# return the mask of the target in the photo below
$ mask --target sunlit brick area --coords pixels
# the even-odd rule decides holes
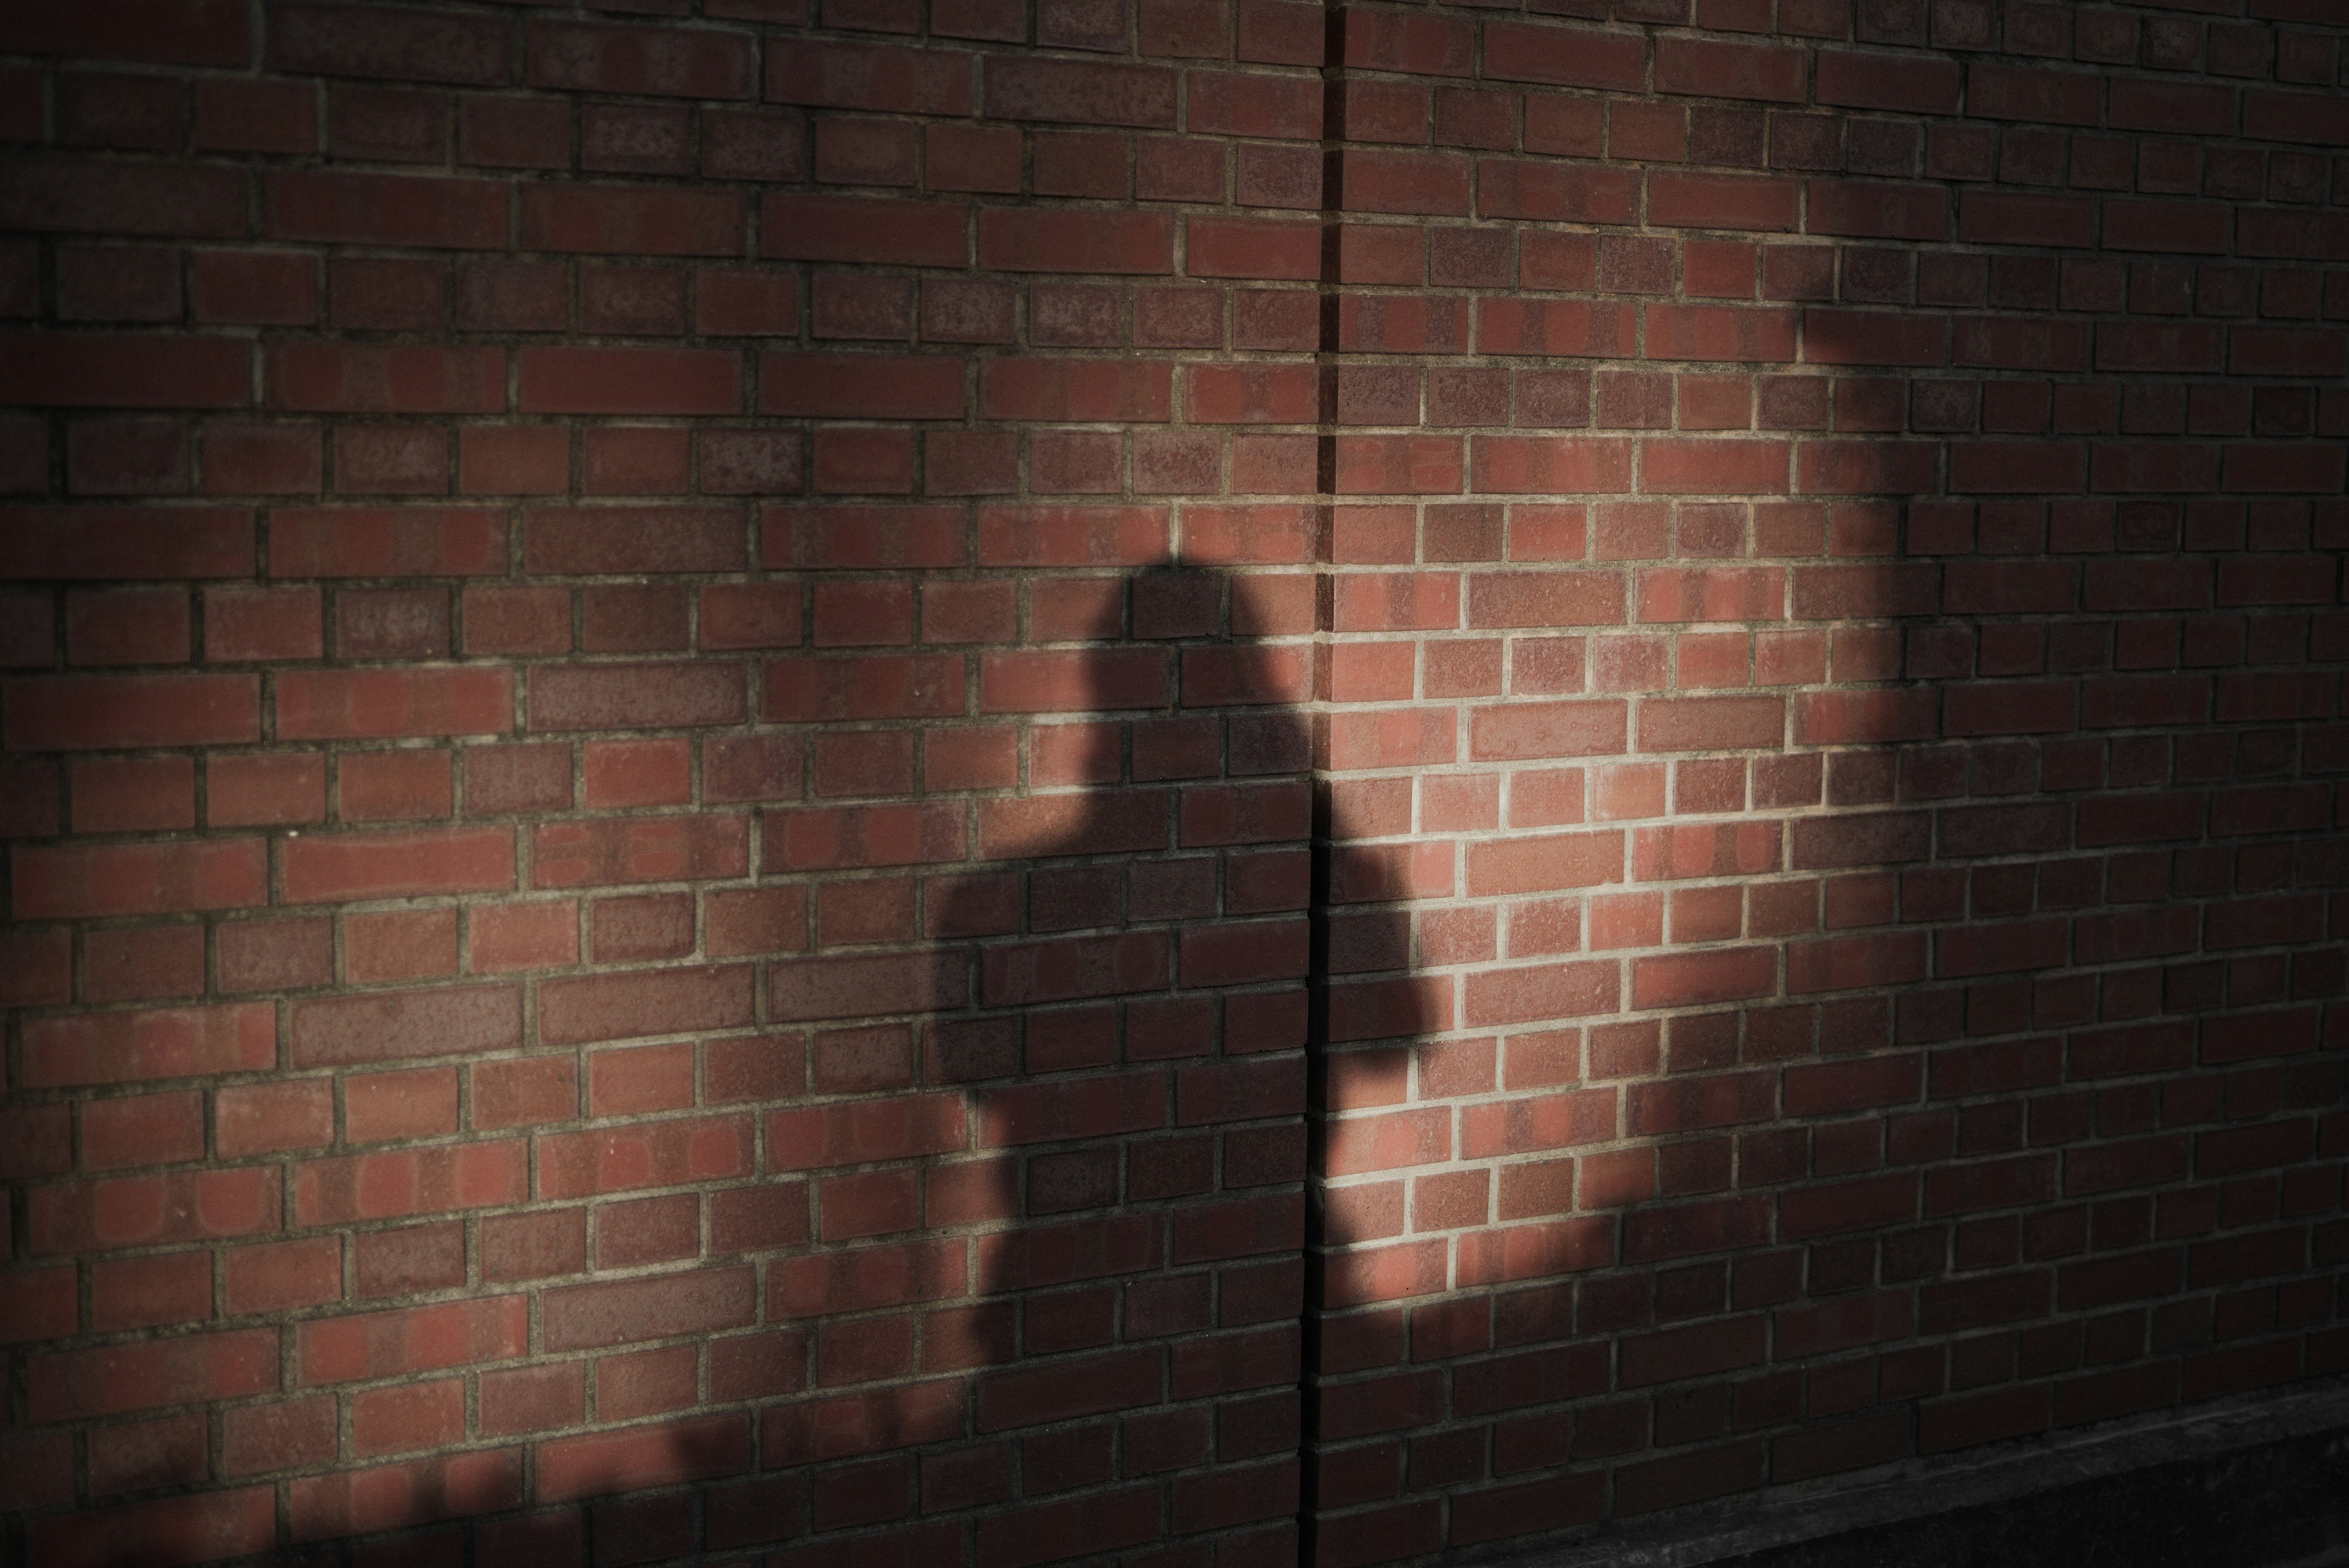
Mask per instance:
[[[2349,102],[2340,0],[1538,0],[1338,6],[1288,0],[602,0],[595,4],[76,0],[0,16],[0,774],[7,849],[0,1236],[4,1554],[37,1568],[156,1568],[226,1559],[363,1568],[1424,1565],[1495,1542],[1619,1531],[1713,1501],[2315,1387],[2347,1371],[2349,620]]]

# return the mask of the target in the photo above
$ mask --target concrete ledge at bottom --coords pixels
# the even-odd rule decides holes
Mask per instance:
[[[1500,1568],[2330,1568],[2349,1564],[2349,1379],[2335,1380],[2085,1428],[2050,1438],[2007,1444],[1748,1494],[1612,1525],[1456,1555],[1448,1562]]]

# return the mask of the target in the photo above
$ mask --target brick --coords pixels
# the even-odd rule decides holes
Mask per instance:
[[[134,829],[142,826],[192,826],[192,801],[188,793],[193,778],[185,758],[123,763],[95,763],[75,766],[77,826],[86,830]],[[36,827],[27,821],[26,837],[55,833],[55,801],[48,802],[47,826]],[[234,820],[234,812],[214,807],[214,821]]]
[[[979,413],[983,419],[1157,421],[1170,418],[1173,400],[1171,366],[1098,360],[1007,358],[988,360],[982,366],[979,379]]]
[[[319,657],[324,651],[321,595],[315,589],[225,589],[209,590],[204,597],[206,659],[215,662],[296,660]]]
[[[739,256],[744,244],[746,209],[737,192],[665,187],[580,184],[525,186],[521,209],[521,243],[530,249],[574,253],[694,256]]]
[[[191,1562],[265,1550],[275,1541],[275,1489],[263,1486],[101,1508],[46,1519],[32,1528],[29,1548],[46,1559],[62,1563],[90,1563],[122,1559]]]
[[[233,1004],[222,1006],[96,1014],[85,1017],[45,1019],[31,1027],[26,1044],[25,1080],[33,1085],[132,1082],[263,1068],[274,1063],[276,1032],[273,1010],[264,1005]]]
[[[283,509],[274,514],[269,556],[272,574],[280,576],[479,576],[503,571],[506,533],[503,520],[494,513],[465,510]]]
[[[295,1483],[291,1509],[296,1539],[318,1540],[409,1525],[429,1524],[471,1513],[516,1507],[522,1499],[520,1455],[510,1449],[422,1459],[312,1478]]]
[[[761,225],[762,254],[778,259],[960,267],[968,263],[969,213],[966,208],[940,203],[889,199],[771,193],[763,199]]]
[[[616,93],[665,95],[700,99],[741,99],[752,91],[750,40],[747,35],[730,30],[684,30],[554,23],[532,26],[527,37],[525,72],[532,86]]]
[[[1925,241],[1947,238],[1951,222],[1947,193],[1932,187],[1871,182],[1819,182],[1810,185],[1806,197],[1806,228],[1810,233]]]
[[[474,250],[502,250],[509,240],[506,194],[500,183],[486,180],[287,170],[266,174],[263,189],[264,223],[271,237],[284,240]]]
[[[1799,48],[1713,39],[1667,37],[1658,41],[1655,57],[1655,86],[1662,92],[1803,104],[1808,94],[1808,60]]]
[[[109,1250],[121,1247],[229,1239],[274,1231],[282,1224],[279,1188],[263,1179],[262,1171],[251,1168],[226,1171],[184,1170],[156,1177],[126,1177],[45,1189],[32,1209],[28,1235],[33,1253]]]
[[[132,5],[98,5],[68,16],[40,16],[12,19],[8,37],[12,52],[140,60],[150,63],[241,67],[251,64],[249,19],[232,4],[204,3],[162,17],[150,17]]]
[[[968,115],[974,106],[972,57],[960,51],[809,41],[792,41],[768,54],[764,94],[770,101],[871,111],[945,115]]]
[[[551,1349],[578,1349],[749,1324],[757,1304],[752,1270],[742,1267],[697,1271],[678,1275],[561,1288],[545,1294],[546,1336]]]
[[[2096,125],[2102,110],[2098,79],[2091,73],[2048,70],[2036,67],[1997,66],[1977,61],[1968,70],[1968,113],[1999,119],[2019,119],[2039,124]]]
[[[0,576],[84,580],[131,577],[232,577],[251,575],[255,555],[254,524],[250,513],[227,509],[78,508],[73,510],[23,508],[0,513],[8,526],[0,535]]]
[[[295,1004],[291,1032],[293,1060],[304,1065],[334,1065],[513,1048],[523,1044],[520,989],[511,985],[477,985],[309,1000]]]
[[[8,1337],[12,1342],[71,1336],[78,1328],[79,1315],[73,1269],[69,1267],[41,1270],[12,1277],[7,1289],[11,1323]]]
[[[740,672],[729,665],[714,663],[621,664],[542,667],[532,673],[527,701],[531,726],[536,730],[557,731],[731,723],[744,718],[747,706]]]
[[[543,991],[540,1038],[550,1043],[571,1043],[740,1026],[751,1022],[751,974],[748,966],[716,966],[703,969],[665,971],[549,982]]]
[[[1058,272],[1148,275],[1171,272],[1173,256],[1173,220],[1162,214],[987,209],[980,213],[977,233],[978,258],[984,268],[1017,272]]]
[[[233,339],[191,336],[137,336],[89,333],[16,332],[0,334],[0,403],[94,408],[242,408],[251,403],[250,348]]]
[[[1479,161],[1479,215],[1490,218],[1512,218],[1607,223],[1629,222],[1637,205],[1640,185],[1634,171],[1574,168],[1535,162],[1495,159]],[[1526,281],[1530,286],[1559,287],[1562,277],[1541,277],[1538,264]]]
[[[524,566],[533,573],[558,575],[712,572],[738,571],[745,563],[746,542],[740,514],[723,507],[605,507],[594,509],[539,508],[526,514],[523,535]]]
[[[850,418],[947,419],[961,417],[965,409],[960,364],[936,357],[772,353],[761,356],[760,409],[763,413]]]
[[[438,669],[409,670],[302,672],[283,677],[275,692],[278,732],[290,738],[336,739],[501,732],[511,726],[512,701],[510,676],[503,670],[483,669]]]
[[[257,689],[254,677],[231,675],[86,677],[12,680],[5,683],[5,743],[11,750],[57,750],[181,745],[246,741],[257,738]]]
[[[443,818],[450,815],[452,797],[450,753],[440,749],[362,754],[345,759],[338,774],[338,811],[345,823],[381,820]]]
[[[1486,27],[1485,47],[1488,60],[1500,62],[1492,73],[1503,79],[1575,87],[1640,90],[1646,70],[1646,42],[1640,35],[1527,24],[1491,24]]]
[[[994,118],[1145,127],[1172,128],[1174,122],[1175,73],[1162,67],[1121,66],[999,55],[986,57],[982,68],[984,112]]]
[[[507,30],[484,18],[432,18],[399,7],[292,5],[276,12],[269,36],[268,62],[274,67],[297,72],[489,85],[503,80],[508,58]]]
[[[388,1150],[353,1157],[312,1161],[295,1168],[295,1219],[305,1226],[401,1217],[518,1202],[527,1187],[526,1148],[519,1139],[407,1150]]]
[[[534,827],[532,836],[533,877],[540,888],[565,888],[633,882],[725,878],[745,875],[749,866],[747,820],[740,816],[688,816],[550,825]]]
[[[318,311],[318,267],[311,257],[297,254],[239,252],[205,252],[193,258],[191,272],[191,299],[195,319],[207,324],[306,325],[316,321]],[[307,140],[316,144],[315,128]]]
[[[438,893],[511,890],[516,878],[512,832],[503,827],[330,835],[292,839],[281,853],[285,896],[291,902],[317,902]]]
[[[1317,140],[1322,124],[1320,95],[1303,80],[1249,73],[1228,73],[1197,70],[1188,77],[1191,129],[1206,134],[1274,138],[1300,140]]]
[[[1968,191],[1960,201],[1959,239],[1973,243],[2029,244],[2084,247],[2094,244],[2095,213],[2092,203],[2072,198]]]
[[[270,351],[266,365],[267,402],[273,410],[347,413],[481,413],[502,411],[505,406],[506,354],[502,348],[445,348],[423,345],[295,344],[279,345]]]
[[[658,1122],[633,1134],[598,1133],[552,1137],[542,1142],[542,1191],[548,1197],[566,1198],[742,1176],[750,1171],[751,1131],[746,1117]],[[617,1221],[608,1209],[599,1228],[599,1247],[610,1248]],[[688,1252],[698,1226],[688,1226]]]
[[[224,167],[187,167],[152,161],[109,161],[31,155],[17,157],[0,188],[0,214],[13,230],[135,234],[224,239],[245,237],[250,232],[247,213],[249,177],[243,171]]]
[[[524,1297],[499,1296],[439,1305],[311,1320],[296,1331],[295,1355],[298,1378],[306,1385],[440,1368],[513,1356],[524,1348]]]
[[[131,914],[155,914],[243,908],[266,901],[266,855],[260,839],[226,839],[201,843],[46,847],[21,845],[12,851],[15,909],[19,919],[71,919]]]
[[[251,1395],[274,1386],[277,1376],[274,1332],[249,1330],[190,1336],[134,1345],[119,1351],[79,1351],[37,1356],[31,1363],[32,1407],[35,1420],[54,1420],[61,1417],[109,1414],[187,1401]]]
[[[69,429],[67,441],[67,478],[69,489],[83,495],[183,495],[191,487],[189,431],[183,424],[168,421],[85,421]]]
[[[741,408],[740,365],[738,355],[727,350],[635,348],[530,348],[521,353],[520,408],[523,412],[587,414],[706,414],[740,412]]]

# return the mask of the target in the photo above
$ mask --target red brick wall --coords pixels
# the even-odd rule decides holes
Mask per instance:
[[[369,1563],[1040,1562],[1094,1554],[1157,1568],[1382,1562],[2345,1370],[2344,662],[2349,342],[2349,18],[2333,0],[1591,0],[1333,10],[1288,0],[642,0],[595,8],[85,0],[0,20],[0,736],[9,897],[0,1495],[10,1552],[48,1564],[178,1563],[303,1547]]]

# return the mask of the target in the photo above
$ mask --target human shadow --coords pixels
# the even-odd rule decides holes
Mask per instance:
[[[765,1466],[806,1468],[812,1532],[876,1526],[922,1517],[893,1549],[955,1558],[967,1508],[993,1507],[976,1525],[980,1557],[1090,1555],[1212,1529],[1276,1549],[1295,1532],[1306,1137],[1303,1125],[1314,813],[1310,786],[1314,602],[1306,573],[1239,574],[1174,560],[1128,571],[1025,578],[1021,646],[977,654],[971,722],[921,728],[919,794],[808,823],[832,846],[810,889],[818,950],[774,970],[773,1016],[807,1024],[815,1100],[771,1125],[771,1163],[806,1169],[813,1199],[812,1251],[771,1265],[768,1307],[811,1335],[812,1389],[765,1415]]]

